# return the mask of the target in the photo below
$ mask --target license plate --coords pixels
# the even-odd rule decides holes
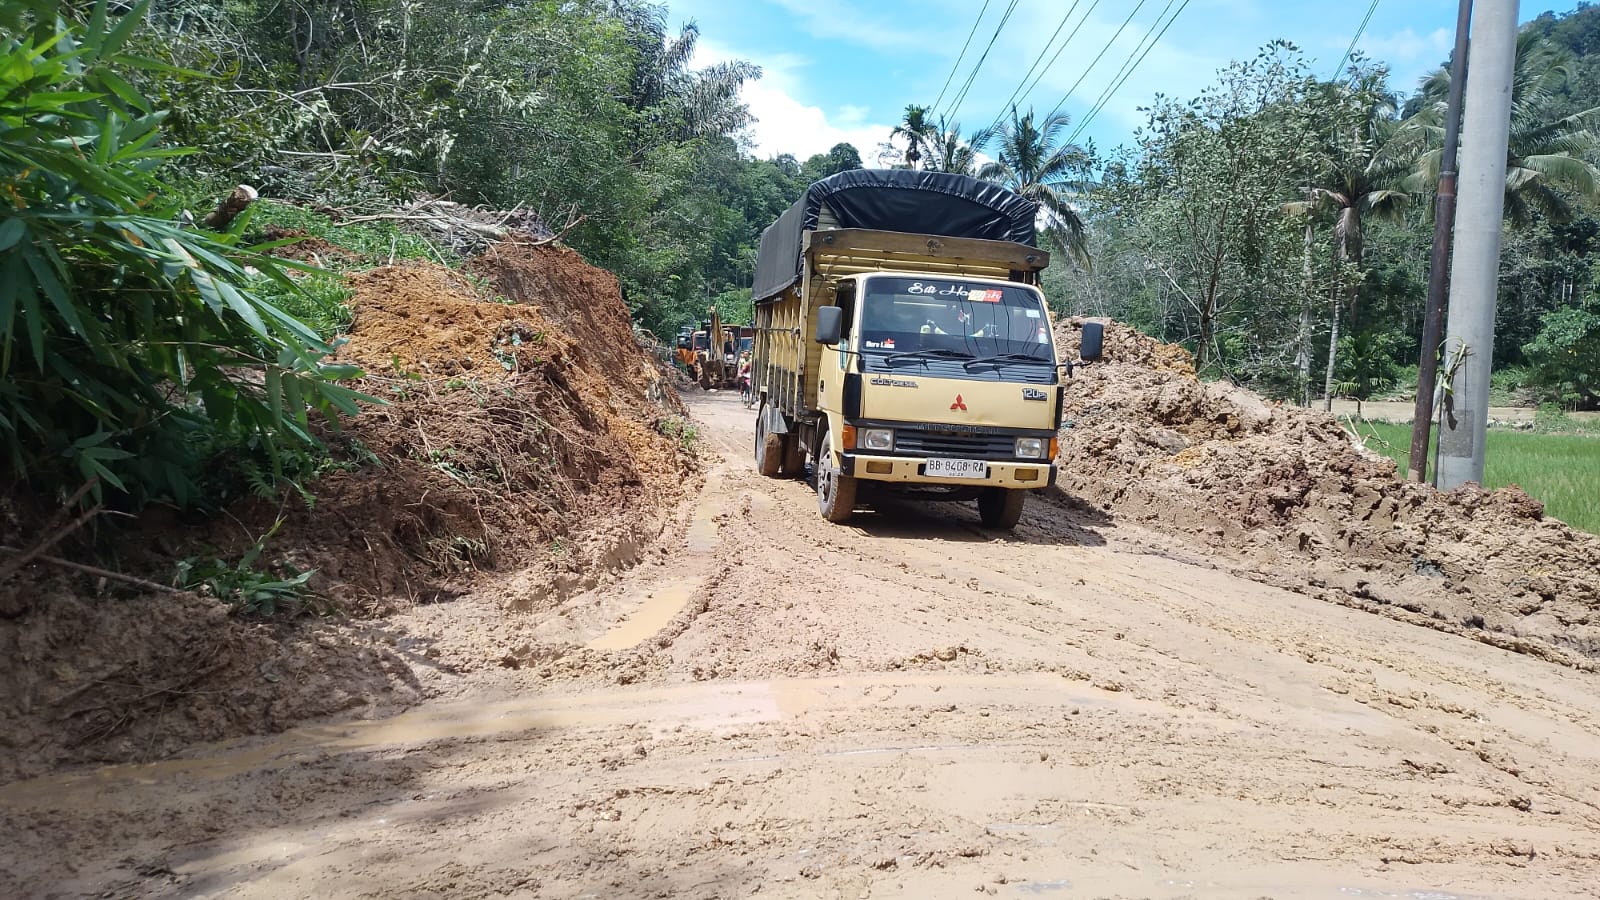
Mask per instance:
[[[973,478],[981,479],[987,477],[987,462],[980,460],[931,458],[926,461],[925,474],[931,477]]]

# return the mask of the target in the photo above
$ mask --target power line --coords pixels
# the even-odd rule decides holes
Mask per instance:
[[[1084,15],[1067,39],[1056,52],[1049,63],[1038,74],[1033,81],[1022,94],[1018,101],[1025,100],[1037,86],[1049,69],[1053,66],[1062,53],[1092,15],[1101,0],[1094,0]]]
[[[1047,120],[1056,114],[1060,109],[1071,97],[1073,93],[1103,57],[1145,3],[1147,0],[1140,0],[1128,16],[1084,71],[1084,72],[1045,118]]]
[[[1150,32],[1154,37],[1146,44],[1142,43],[1135,47],[1134,53],[1138,54],[1137,59],[1130,55],[1129,60],[1113,79],[1091,110],[1078,124],[1066,143],[1071,145],[1130,77],[1161,38],[1186,8],[1191,0],[1183,0],[1178,8],[1159,30]],[[1175,0],[1169,0],[1167,6],[1157,18],[1158,23]]]
[[[1338,79],[1344,67],[1345,63],[1350,57],[1371,19],[1380,0],[1372,0],[1367,11],[1344,54],[1330,77],[1330,81]]]
[[[986,12],[990,0],[985,0],[978,16],[974,23],[962,48],[932,108],[937,109],[962,61],[974,35]]]
[[[1030,78],[1038,67],[1073,14],[1079,4],[1079,0],[1073,0],[1072,4],[1057,26],[1055,30],[1017,86],[1013,91],[1009,98],[1001,105],[1001,118],[1004,115],[1003,110],[1017,100],[1019,94],[1028,83]],[[1072,35],[1069,35],[1068,41],[1070,42]],[[1064,50],[1065,44],[1062,45]],[[996,123],[1000,120],[997,118]]]
[[[984,52],[977,61],[958,95],[954,98],[946,111],[950,114],[949,118],[954,119],[954,115],[959,109],[999,36],[1018,4],[1019,0],[1011,0]]]

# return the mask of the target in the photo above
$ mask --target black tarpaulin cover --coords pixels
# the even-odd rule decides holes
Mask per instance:
[[[1036,204],[998,185],[962,175],[907,170],[857,169],[843,172],[812,184],[806,194],[762,233],[753,288],[753,297],[758,303],[777,296],[798,280],[801,270],[801,239],[804,231],[816,229],[824,203],[833,211],[839,227],[1018,242],[1035,245]]]

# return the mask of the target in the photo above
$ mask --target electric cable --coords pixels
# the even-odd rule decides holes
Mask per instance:
[[[1010,96],[1000,107],[1002,112],[990,129],[996,126],[1004,115],[1004,110],[1018,100],[1018,96],[1024,87],[1028,85],[1029,80],[1053,45],[1056,39],[1072,16],[1081,0],[1073,0],[1073,2],[1032,64]],[[1068,35],[1068,42],[1070,42],[1072,35]]]
[[[984,51],[973,67],[958,95],[954,98],[946,111],[949,119],[955,120],[955,113],[958,112],[970,89],[1003,29],[1016,9],[1019,0],[1011,0],[996,29]]]
[[[1190,0],[1183,0],[1178,8],[1159,30],[1150,32],[1154,37],[1147,43],[1136,46],[1134,52],[1138,54],[1136,59],[1130,54],[1129,61],[1113,80],[1091,110],[1078,124],[1066,143],[1071,145],[1120,89],[1189,4]],[[1169,0],[1167,8],[1162,11],[1163,16],[1175,0]],[[1160,22],[1161,16],[1155,21]]]
[[[1344,67],[1345,62],[1349,59],[1370,21],[1380,0],[1372,0],[1364,17],[1356,30],[1355,34],[1340,61],[1330,76],[1330,80],[1337,80]]]
[[[937,109],[962,62],[973,37],[987,10],[990,0],[984,0],[983,5],[955,62],[937,98],[931,108]]]
[[[1113,45],[1147,0],[1139,0],[1122,24],[1107,42],[1078,79],[1051,111],[1042,121],[1047,121],[1056,114],[1071,97],[1073,93],[1095,67]]]

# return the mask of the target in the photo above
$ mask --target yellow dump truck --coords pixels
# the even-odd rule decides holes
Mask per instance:
[[[920,499],[975,500],[984,525],[1007,530],[1017,524],[1028,491],[1053,485],[1065,366],[1058,365],[1048,308],[1037,284],[1050,256],[1035,246],[1036,204],[993,184],[958,175],[898,170],[852,170],[818,182],[763,233],[753,289],[756,311],[753,381],[759,400],[754,449],[757,469],[765,476],[813,477],[820,513],[831,522],[845,522],[857,508],[893,491]],[[1102,335],[1098,325],[1085,328],[1081,359],[1097,358]]]

